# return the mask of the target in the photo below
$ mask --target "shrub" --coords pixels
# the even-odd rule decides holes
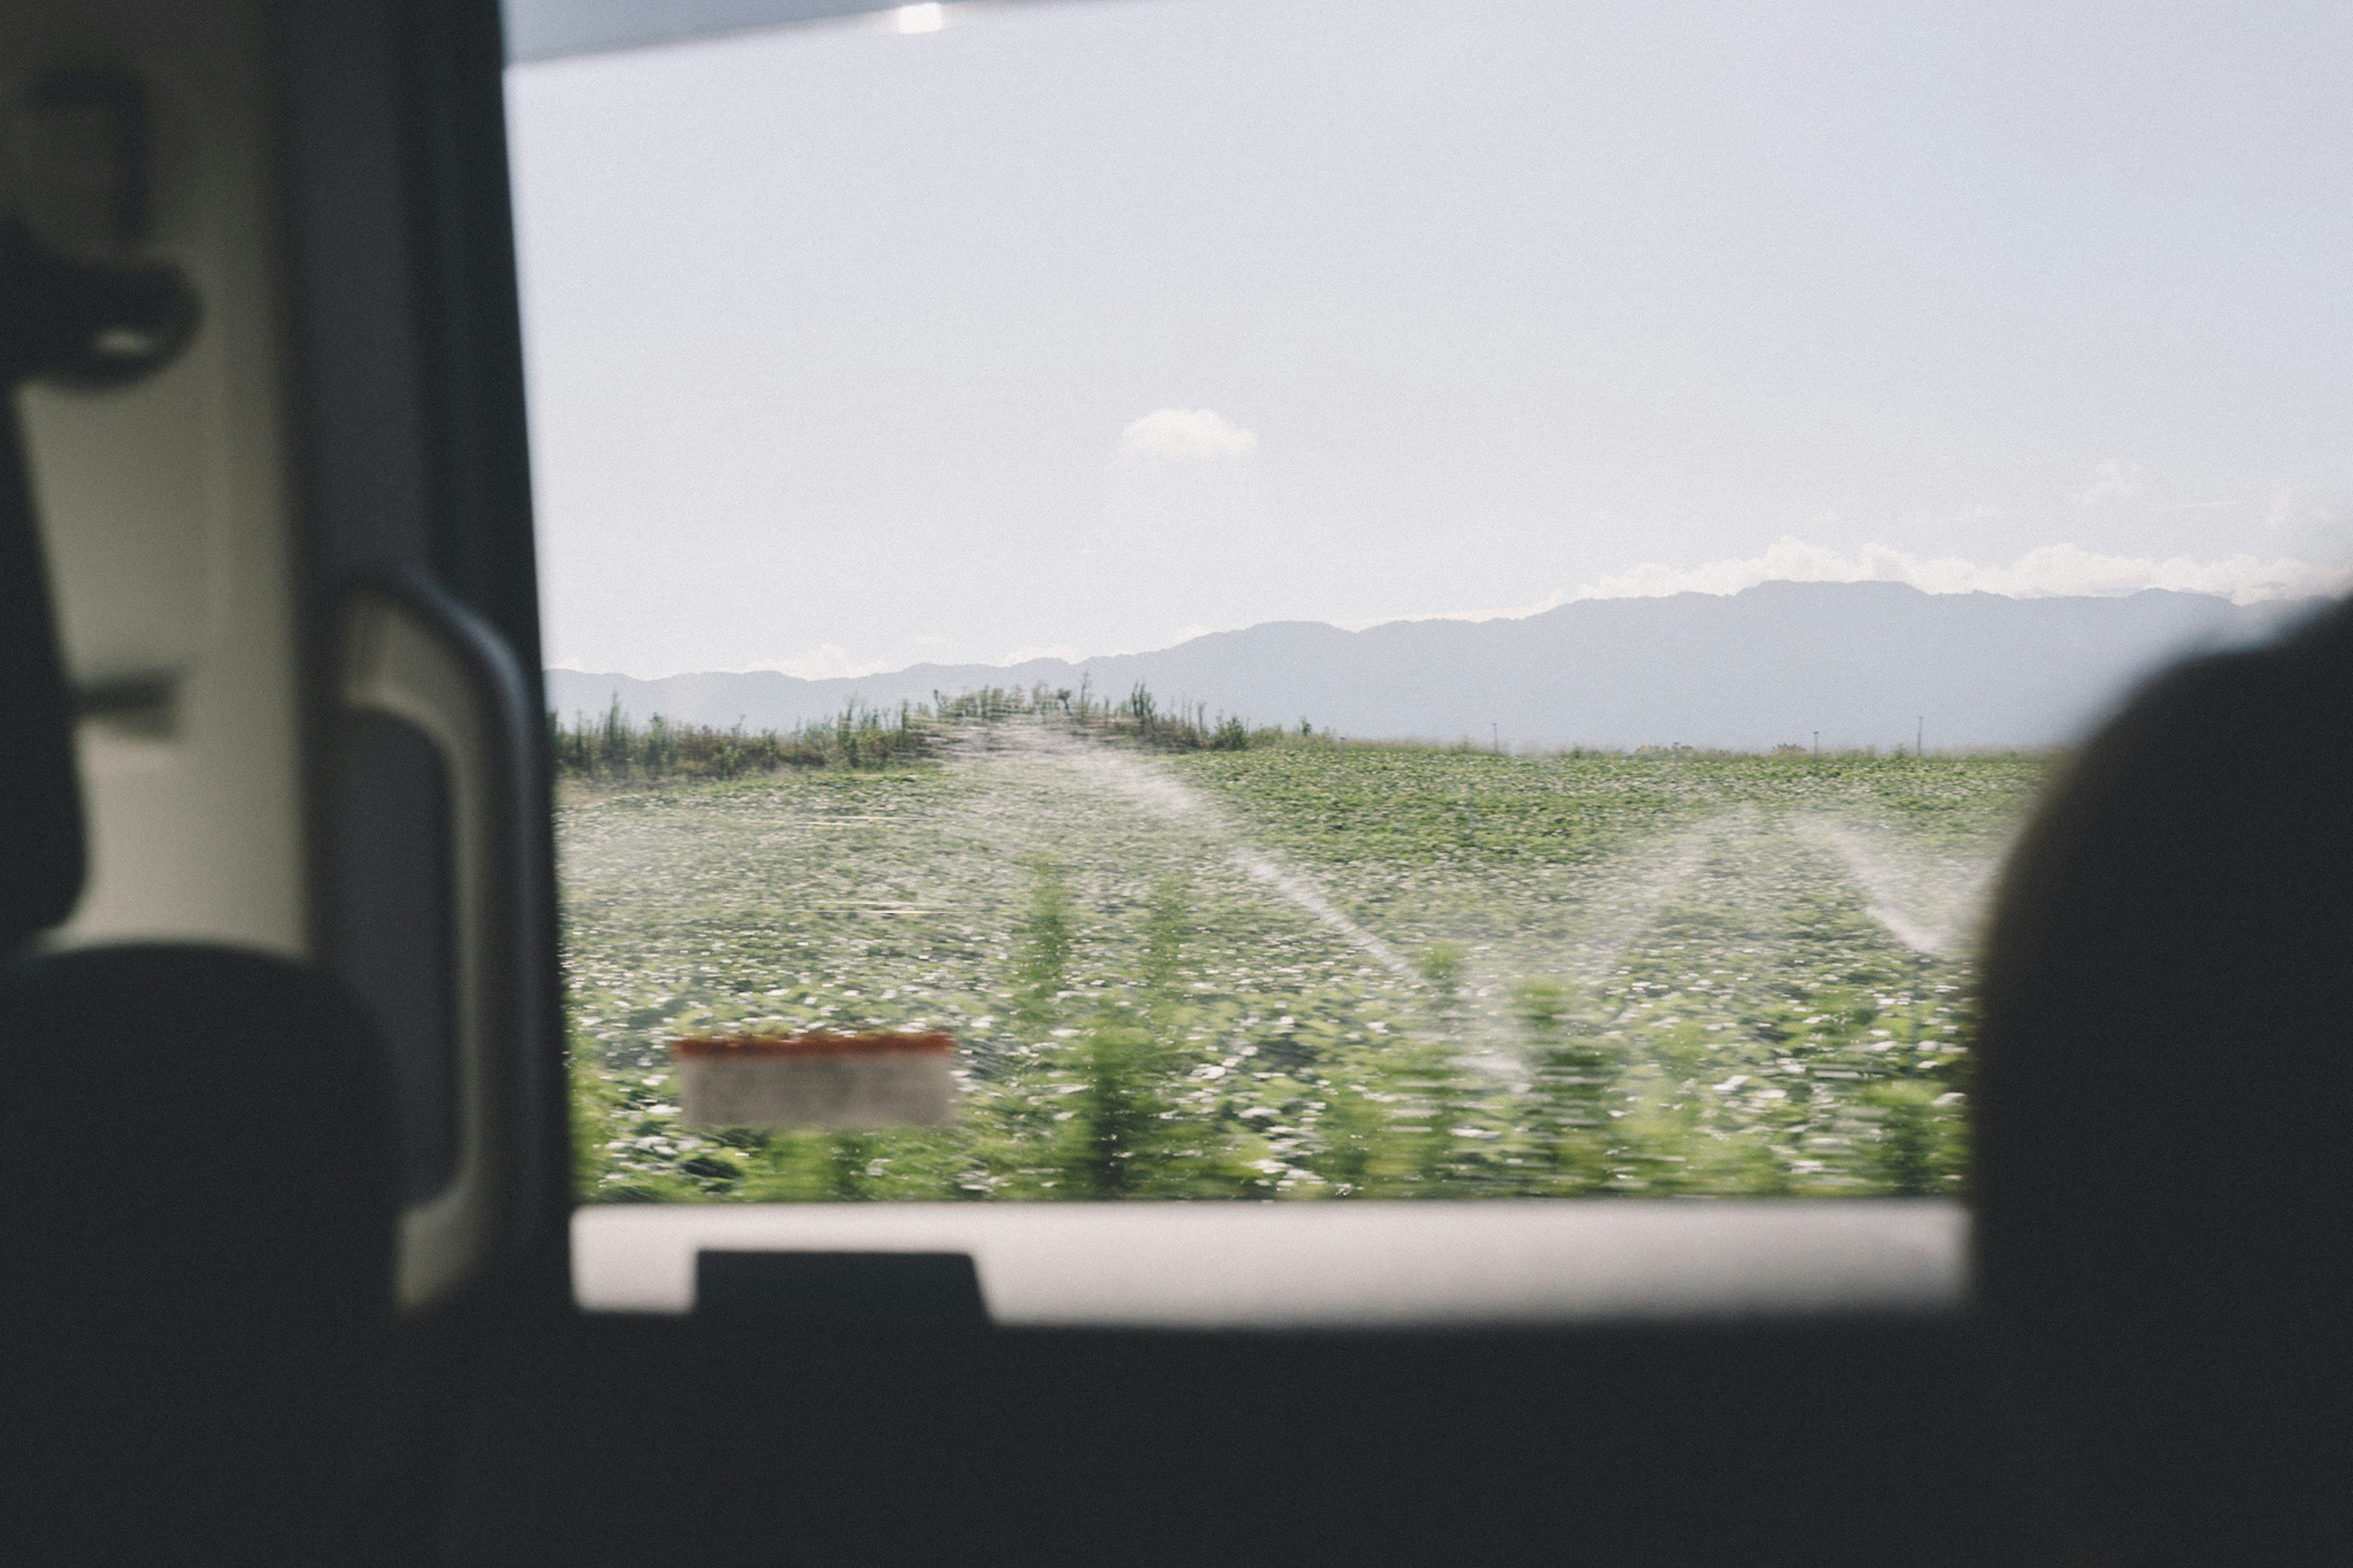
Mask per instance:
[[[607,782],[650,782],[667,779],[725,779],[792,768],[882,768],[936,758],[955,731],[1022,719],[1049,720],[1087,733],[1169,751],[1240,751],[1292,739],[1283,730],[1250,728],[1240,718],[1221,714],[1212,722],[1204,703],[1168,709],[1141,682],[1117,707],[1097,700],[1084,680],[1079,688],[981,688],[951,695],[935,690],[929,705],[903,701],[893,713],[854,701],[832,719],[803,724],[787,732],[685,724],[657,714],[639,726],[623,709],[617,695],[597,719],[576,713],[570,724],[552,711],[547,715],[550,758],[557,778]]]

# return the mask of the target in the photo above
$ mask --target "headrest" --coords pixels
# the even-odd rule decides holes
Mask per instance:
[[[2321,1368],[2343,1364],[2348,1336],[2342,1289],[2327,1284],[2353,1255],[2353,1142],[2330,1085],[2353,1049],[2342,976],[2353,947],[2353,820],[2344,793],[2353,757],[2353,605],[2342,605],[2272,647],[2205,657],[2157,678],[2076,754],[2038,812],[2008,870],[1983,964],[1971,1172],[1978,1286],[2014,1388],[2005,1404],[2046,1444],[2035,1458],[2111,1538],[2114,1562],[2307,1561],[2293,1545],[2332,1533],[2336,1548],[2309,1561],[2348,1562],[2341,1464],[2353,1422]]]

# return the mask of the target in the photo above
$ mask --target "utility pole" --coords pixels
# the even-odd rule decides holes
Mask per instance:
[[[1813,731],[1813,753],[1818,759],[1820,749],[1820,731]]]
[[[1925,714],[1918,719],[1915,730],[1915,755],[1916,759],[1924,754]]]
[[[1500,737],[1499,723],[1491,722],[1491,734],[1493,742],[1492,749],[1500,754]]]

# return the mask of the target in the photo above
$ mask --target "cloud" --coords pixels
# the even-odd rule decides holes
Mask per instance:
[[[1925,558],[1876,544],[1865,544],[1851,556],[1786,535],[1762,554],[1682,568],[1650,563],[1602,577],[1566,596],[1574,599],[1654,596],[1690,592],[1727,595],[1768,581],[1828,582],[1888,581],[1905,583],[1932,594],[1983,592],[2025,598],[2053,596],[2117,596],[2153,588],[2211,594],[2242,604],[2342,593],[2353,587],[2353,568],[2283,559],[2266,563],[2246,554],[2202,563],[2182,556],[2160,560],[2094,553],[2073,544],[2047,545],[2026,552],[2007,566],[1977,564],[1958,557]]]
[[[2071,544],[2048,545],[2027,552],[2007,566],[1982,566],[1957,557],[1924,558],[1878,544],[1865,544],[1851,556],[1786,535],[1760,555],[1712,562],[1686,569],[1651,562],[1601,577],[1573,591],[1556,590],[1535,601],[1509,606],[1338,620],[1332,623],[1353,632],[1397,621],[1521,619],[1581,600],[1665,596],[1687,592],[1727,596],[1767,582],[1901,582],[1931,594],[1991,593],[2013,597],[2120,596],[2149,589],[2210,594],[2242,605],[2353,592],[2353,567],[2284,559],[2265,563],[2246,554],[2204,563],[2179,556],[2162,561],[2097,554]]]
[[[2090,483],[2075,494],[2077,504],[2090,507],[2127,500],[2139,493],[2142,488],[2137,470],[2128,470],[2124,464],[2110,459],[2098,465]]]
[[[1234,426],[1213,409],[1162,408],[1141,416],[1124,428],[1118,448],[1119,457],[1134,459],[1185,460],[1237,458],[1248,456],[1257,446],[1257,437],[1250,430]]]
[[[840,646],[827,642],[795,658],[762,667],[800,679],[812,680],[858,678],[896,669],[899,666],[886,663],[860,664],[853,661]]]

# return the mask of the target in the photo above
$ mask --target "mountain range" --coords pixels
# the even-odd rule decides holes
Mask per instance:
[[[1528,747],[1682,745],[1752,750],[1790,743],[1832,748],[1910,745],[1921,732],[1931,749],[2047,745],[2073,740],[2139,679],[2182,653],[2258,640],[2327,603],[2310,600],[2238,605],[2217,596],[2153,590],[2119,597],[2012,598],[1990,594],[1930,595],[1901,583],[1780,583],[1727,595],[1583,600],[1517,619],[1396,621],[1353,632],[1318,622],[1278,622],[1203,636],[1155,652],[997,665],[925,665],[860,678],[807,680],[772,671],[684,674],[656,679],[557,668],[546,671],[548,705],[565,718],[603,712],[615,698],[633,718],[779,731],[834,715],[853,700],[885,707],[987,686],[1079,688],[1117,700],[1143,681],[1165,706],[1195,703],[1257,723],[1312,724],[1345,735]]]

